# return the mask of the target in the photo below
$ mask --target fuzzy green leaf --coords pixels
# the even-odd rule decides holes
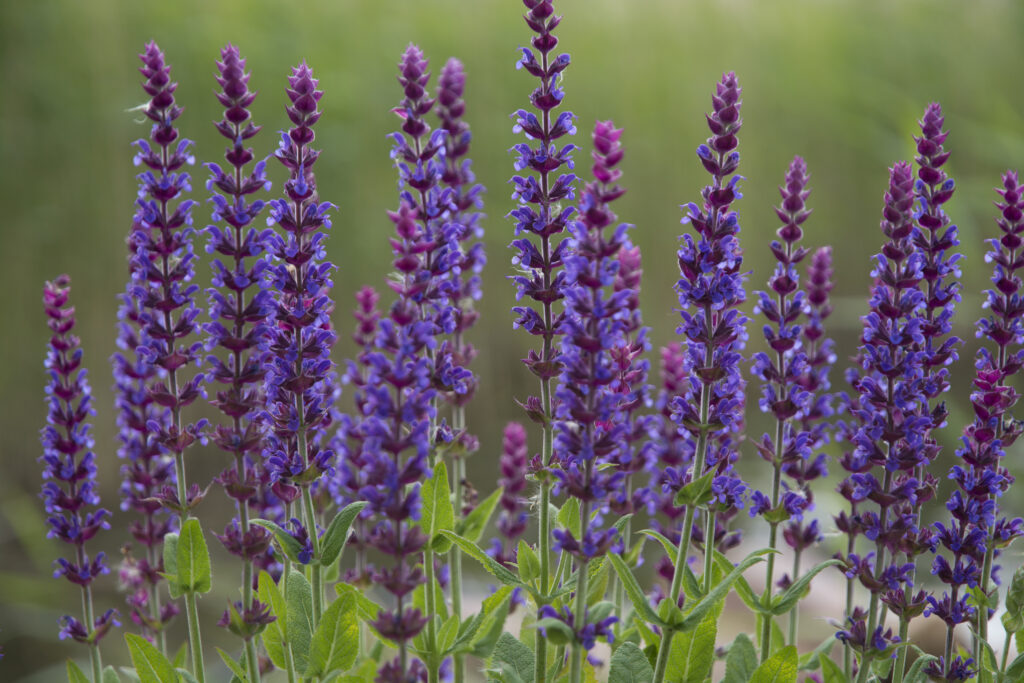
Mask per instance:
[[[642,651],[636,644],[629,642],[623,642],[615,651],[611,659],[608,683],[652,683],[654,675],[653,668]]]
[[[163,541],[163,552],[164,576],[168,581],[168,590],[172,599],[176,599],[181,597],[183,591],[180,590],[177,576],[178,572],[178,557],[177,548],[179,537],[179,533],[173,532],[165,534]]]
[[[449,485],[446,464],[442,461],[434,465],[433,476],[424,483],[421,490],[422,508],[422,524],[424,533],[431,541],[434,551],[441,553],[447,552],[451,545],[451,540],[443,537],[435,538],[443,531],[453,531],[455,518]]]
[[[671,642],[666,672],[666,680],[681,683],[703,683],[710,673],[714,660],[715,643],[717,632],[717,618],[712,612],[705,617],[696,628],[676,635]]]
[[[328,566],[333,565],[341,555],[352,525],[356,519],[368,503],[364,501],[358,501],[350,504],[337,513],[325,532],[321,541],[319,562],[323,565]]]
[[[540,576],[540,564],[538,556],[533,550],[523,539],[518,542],[517,556],[519,577],[522,581],[528,582]]]
[[[79,666],[72,660],[68,659],[67,662],[67,675],[69,683],[90,683],[89,679]]]
[[[648,600],[646,595],[630,569],[618,555],[611,553],[608,557],[621,583],[637,614],[650,623],[664,628],[666,624],[653,609]]]
[[[288,641],[291,647],[294,663],[297,671],[305,671],[308,665],[313,630],[312,625],[312,590],[310,584],[302,573],[292,569],[287,578],[285,596],[287,607],[287,628]]]
[[[796,683],[798,671],[798,656],[796,648],[792,646],[786,646],[776,652],[758,667],[751,678],[749,683]]]
[[[823,678],[823,683],[849,683],[849,679],[838,665],[828,657],[822,657],[820,661]],[[912,680],[908,678],[907,680]]]
[[[136,673],[142,683],[177,683],[178,675],[168,660],[157,648],[144,638],[132,633],[127,633],[125,638]]]
[[[578,499],[570,497],[559,511],[557,517],[559,525],[573,534],[574,538],[581,538],[580,504]]]
[[[748,568],[763,560],[763,556],[774,551],[767,549],[763,549],[751,553],[738,564],[697,603],[687,614],[679,629],[685,631],[695,628],[709,611],[720,601],[726,597],[732,586]]]
[[[700,477],[692,481],[684,486],[676,495],[673,502],[677,506],[701,506],[706,504],[713,499],[713,494],[711,489],[714,477],[717,476],[717,471],[713,469]]]
[[[730,647],[726,660],[726,669],[722,683],[747,683],[758,665],[758,657],[755,647],[747,634],[739,633]]]
[[[120,677],[115,669],[112,665],[107,665],[102,672],[102,683],[121,683]]]
[[[177,574],[178,584],[183,592],[207,593],[211,590],[212,580],[210,557],[199,520],[195,518],[190,518],[181,525],[177,546]]]
[[[500,500],[503,490],[499,488],[476,506],[470,514],[456,523],[456,532],[461,536],[475,543],[480,540]]]
[[[474,543],[448,530],[442,530],[440,534],[448,538],[466,554],[479,562],[487,571],[504,584],[515,586],[524,586],[523,582],[512,572],[492,558]]]
[[[350,594],[344,593],[339,595],[325,611],[313,637],[309,662],[305,675],[309,677],[323,677],[333,672],[346,670],[354,664],[359,648],[359,629],[357,617],[357,605],[355,597]]]
[[[222,661],[234,675],[236,677],[243,682],[249,680],[247,672],[243,664],[237,661],[230,655],[217,646],[216,650]]]
[[[805,595],[813,578],[826,569],[843,564],[838,559],[830,559],[822,562],[811,569],[790,585],[788,589],[780,596],[776,597],[772,602],[771,613],[776,616],[785,614],[792,610]]]
[[[272,521],[261,519],[254,519],[251,523],[262,527],[270,531],[273,535],[279,546],[286,556],[293,562],[297,564],[301,564],[298,558],[299,553],[302,549],[302,544],[285,529]]]
[[[506,670],[522,681],[532,681],[534,668],[534,652],[529,648],[509,633],[502,633],[495,644],[492,656],[492,665],[501,670]]]

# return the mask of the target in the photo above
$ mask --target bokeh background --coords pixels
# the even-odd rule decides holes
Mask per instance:
[[[514,402],[535,390],[519,360],[534,340],[511,330],[510,224],[511,112],[525,105],[533,80],[512,66],[528,37],[518,0],[333,0],[160,3],[46,0],[0,4],[0,522],[0,681],[59,681],[63,658],[83,654],[76,645],[57,644],[57,616],[78,606],[75,589],[49,578],[52,561],[62,549],[47,539],[38,494],[38,430],[44,421],[42,282],[64,271],[72,274],[81,335],[96,396],[95,434],[106,503],[116,509],[117,473],[109,357],[114,350],[115,300],[126,279],[125,242],[135,191],[131,141],[148,133],[136,106],[144,102],[135,56],[146,40],[157,39],[175,69],[183,135],[195,140],[199,161],[219,159],[224,145],[211,124],[222,112],[214,97],[214,58],[228,40],[239,46],[252,72],[255,121],[266,129],[255,141],[258,155],[269,154],[285,121],[283,88],[289,67],[304,59],[312,65],[325,92],[317,145],[324,150],[317,168],[322,197],[338,205],[328,251],[336,265],[337,326],[345,333],[352,294],[363,283],[381,284],[389,265],[387,209],[396,205],[396,180],[386,135],[398,126],[389,110],[401,99],[394,64],[411,40],[423,47],[436,72],[450,55],[461,57],[468,73],[467,117],[475,135],[471,154],[479,181],[486,185],[487,264],[481,321],[472,334],[482,386],[468,417],[483,446],[470,465],[470,476],[482,492],[493,488],[502,425],[521,416]],[[611,118],[625,129],[624,182],[629,191],[617,208],[646,256],[642,301],[655,347],[673,339],[679,204],[694,200],[706,179],[693,150],[707,135],[704,119],[713,85],[724,70],[736,70],[744,90],[742,234],[752,290],[761,288],[771,266],[767,245],[777,224],[772,208],[786,166],[795,153],[805,157],[811,170],[814,214],[807,226],[806,243],[834,245],[837,270],[832,334],[838,340],[840,365],[854,349],[868,286],[870,258],[881,242],[878,221],[888,165],[912,157],[916,122],[927,102],[943,102],[958,193],[947,208],[961,229],[964,292],[955,332],[967,340],[954,374],[950,426],[942,437],[950,454],[967,413],[974,326],[987,276],[983,240],[993,235],[992,189],[1005,169],[1024,164],[1024,89],[1019,86],[1024,47],[1024,4],[991,0],[800,0],[791,2],[642,0],[561,0],[561,46],[574,60],[565,75],[566,105],[579,116],[580,170],[584,173],[594,119]],[[221,453],[199,447],[189,457],[196,477],[209,478],[226,464]],[[204,505],[206,529],[222,527],[230,511],[215,491]],[[224,604],[221,594],[204,600],[209,641],[234,643],[211,625]],[[768,470],[748,447],[743,468],[756,483]],[[106,532],[100,542],[116,562],[122,534]],[[204,201],[205,170],[195,168],[194,197]],[[100,601],[104,606],[122,603],[110,579]],[[837,500],[822,492],[817,510],[826,520]],[[754,399],[747,399],[752,434],[762,431]],[[115,635],[106,658],[117,663],[126,657]],[[1014,493],[1003,504],[1024,514],[1024,495]],[[349,337],[343,333],[337,360],[350,353]],[[208,219],[208,203],[194,210],[199,224]],[[205,260],[198,269],[200,285],[210,277]],[[119,533],[127,520],[119,514],[113,522]],[[750,349],[759,348],[755,321]],[[829,628],[811,619],[819,636]],[[227,596],[227,569],[219,591]]]

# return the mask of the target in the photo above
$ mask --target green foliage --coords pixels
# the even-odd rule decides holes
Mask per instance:
[[[792,646],[786,646],[777,651],[755,670],[749,683],[796,683],[798,668],[798,656],[796,648]]]
[[[455,516],[451,498],[446,465],[443,461],[439,461],[433,468],[433,476],[424,482],[421,491],[421,497],[423,502],[421,522],[423,529],[435,552],[445,553],[451,545],[451,539],[439,534],[444,531],[452,532],[454,528],[454,522]]]
[[[502,633],[495,644],[491,660],[490,670],[501,683],[528,683],[533,680],[534,664],[535,659],[533,651],[509,633]]]
[[[709,613],[695,627],[675,636],[672,640],[666,672],[666,680],[681,683],[703,683],[709,674],[714,661],[715,649],[715,641],[717,633],[717,614]]]
[[[458,520],[456,524],[456,533],[474,543],[479,542],[500,500],[504,489],[498,488],[476,506],[469,515]]]
[[[365,501],[359,501],[348,505],[337,513],[325,532],[321,540],[319,562],[323,565],[328,566],[333,565],[340,558],[349,534],[352,525],[367,504]]]
[[[89,679],[81,669],[74,661],[69,659],[67,662],[67,671],[68,683],[90,683]]]
[[[308,666],[313,629],[312,604],[312,590],[310,584],[302,573],[292,569],[287,577],[285,599],[287,607],[286,621],[287,637],[297,671],[305,671]]]
[[[125,638],[136,673],[142,683],[177,683],[178,675],[174,668],[164,655],[146,639],[133,633],[127,633]]]
[[[300,542],[296,539],[285,529],[272,521],[261,519],[255,519],[250,523],[263,527],[271,532],[276,542],[279,549],[295,564],[301,564],[299,560],[299,554],[302,549]]]
[[[176,549],[177,562],[176,575],[167,577],[169,582],[175,582],[183,593],[195,592],[200,593],[208,593],[211,589],[212,577],[209,553],[199,521],[195,518],[190,518],[183,523],[179,532]]]
[[[355,597],[349,593],[341,593],[325,611],[313,635],[309,660],[305,673],[307,677],[323,678],[333,672],[346,670],[354,664],[359,648],[359,630],[357,618],[357,606]]]
[[[608,683],[649,683],[653,682],[654,671],[648,659],[636,644],[629,642],[625,642],[618,646],[611,658]]]
[[[726,667],[725,676],[722,683],[747,683],[758,666],[758,656],[754,645],[746,634],[740,633],[730,647],[726,660]]]

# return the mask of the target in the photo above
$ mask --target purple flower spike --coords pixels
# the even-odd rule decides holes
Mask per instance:
[[[742,426],[744,382],[739,364],[747,335],[745,328],[746,318],[737,309],[745,300],[738,216],[730,207],[740,196],[738,189],[739,176],[734,175],[739,165],[737,134],[741,127],[741,90],[733,72],[723,76],[712,98],[713,111],[707,118],[712,136],[696,150],[699,160],[712,177],[712,184],[702,189],[702,204],[688,203],[688,216],[681,222],[691,224],[694,234],[684,234],[677,254],[681,277],[675,284],[683,321],[676,331],[685,337],[685,366],[689,374],[687,385],[671,402],[672,418],[692,445],[694,478],[714,472],[713,488],[716,500],[708,511],[714,518],[713,538],[707,539],[705,528],[683,529],[682,534],[697,543],[726,550],[739,542],[738,532],[727,531],[727,521],[744,507],[745,486],[732,465],[739,457],[733,433]],[[690,474],[670,468],[666,473],[669,490],[681,490]]]
[[[82,588],[86,625],[71,616],[64,617],[61,638],[71,638],[94,646],[116,622],[114,610],[97,618],[93,616],[91,585],[98,576],[109,573],[102,551],[90,558],[85,546],[100,530],[109,529],[109,511],[100,507],[96,478],[97,468],[88,418],[93,415],[91,391],[82,362],[83,355],[78,337],[72,332],[75,325],[75,309],[69,305],[70,277],[63,275],[44,286],[44,309],[51,334],[45,364],[49,378],[46,389],[48,410],[47,425],[41,432],[43,475],[42,497],[49,527],[48,537],[58,539],[73,546],[75,551],[70,559],[58,558],[54,578],[63,577]]]
[[[524,495],[527,488],[526,478],[528,457],[526,429],[519,423],[511,422],[504,428],[500,464],[501,478],[497,481],[502,490],[500,501],[501,512],[496,525],[503,539],[493,539],[492,556],[505,566],[512,566],[516,561],[517,539],[525,532],[528,522],[527,500]]]
[[[245,72],[245,61],[234,46],[228,45],[221,52],[217,81],[222,88],[217,97],[226,112],[215,128],[231,142],[224,152],[229,171],[225,173],[216,163],[206,164],[211,174],[207,184],[214,207],[212,219],[220,224],[207,226],[207,251],[218,256],[213,259],[213,288],[207,289],[211,322],[204,325],[208,348],[220,352],[205,359],[211,369],[207,376],[224,386],[213,401],[228,421],[215,427],[212,440],[235,460],[218,478],[228,496],[234,499],[241,510],[258,498],[264,425],[257,419],[263,403],[264,349],[269,330],[264,321],[272,312],[270,293],[259,287],[267,264],[262,254],[269,231],[255,229],[252,224],[264,207],[265,201],[247,199],[271,186],[265,175],[265,162],[259,161],[249,173],[245,167],[254,160],[253,150],[244,145],[261,130],[253,123],[248,109],[256,95],[248,90],[249,74]],[[230,552],[250,562],[269,551],[269,532],[260,526],[249,527],[247,511],[229,524],[220,538]]]
[[[146,424],[154,441],[177,462],[183,462],[184,451],[199,438],[205,422],[182,425],[181,411],[202,394],[203,375],[198,373],[187,381],[180,372],[187,364],[199,361],[202,343],[186,341],[196,330],[199,311],[194,301],[199,286],[193,284],[195,261],[191,210],[195,202],[180,197],[191,189],[189,175],[180,169],[194,161],[189,151],[192,142],[180,138],[174,124],[182,110],[174,101],[175,82],[170,80],[170,68],[156,44],[150,42],[142,56],[143,88],[151,98],[144,113],[154,122],[149,141],[139,140],[135,163],[148,169],[139,175],[140,188],[131,240],[135,249],[132,261],[132,295],[139,303],[139,319],[143,330],[136,350],[142,361],[156,367],[156,375],[148,387],[149,399],[170,412],[170,420],[153,420]],[[179,471],[175,490],[166,486],[157,496],[168,508],[183,516],[202,498],[197,489],[191,492]]]
[[[275,485],[275,494],[287,503],[299,496],[295,486],[308,487],[333,465],[334,452],[321,446],[318,436],[329,420],[334,391],[329,385],[333,366],[330,354],[336,338],[328,319],[334,305],[330,297],[332,264],[326,260],[324,243],[331,223],[327,213],[334,205],[320,200],[313,168],[321,153],[310,146],[316,137],[312,128],[321,115],[317,105],[322,95],[310,68],[304,63],[292,69],[287,92],[291,104],[285,109],[294,126],[283,135],[275,156],[290,173],[284,187],[285,197],[271,201],[268,224],[276,224],[281,231],[268,236],[265,243],[270,259],[265,284],[273,293],[273,326],[269,336],[269,357],[265,364],[266,413],[270,429],[265,439],[264,462]]]

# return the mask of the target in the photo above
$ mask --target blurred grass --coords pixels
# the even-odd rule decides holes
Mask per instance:
[[[0,207],[0,321],[0,434],[0,640],[6,651],[0,678],[14,680],[77,650],[55,646],[57,610],[77,604],[73,589],[46,578],[57,547],[42,538],[42,517],[34,497],[38,484],[36,432],[43,419],[41,363],[45,338],[38,302],[41,282],[63,271],[73,275],[79,324],[97,396],[96,440],[108,505],[116,496],[114,424],[107,359],[114,349],[115,299],[125,280],[124,243],[135,194],[130,142],[148,131],[132,108],[144,101],[134,56],[148,39],[157,39],[172,63],[185,113],[179,122],[203,161],[219,158],[223,145],[210,123],[221,115],[213,95],[213,61],[224,42],[234,41],[248,58],[259,97],[252,109],[266,131],[256,139],[257,153],[268,154],[285,124],[283,86],[288,67],[305,58],[315,69],[324,91],[318,176],[323,197],[339,205],[328,250],[336,265],[337,326],[346,333],[351,295],[365,281],[379,285],[389,263],[385,210],[397,201],[386,135],[397,126],[388,110],[400,99],[393,68],[407,42],[418,41],[437,69],[449,55],[458,55],[467,66],[467,116],[475,134],[472,155],[479,181],[487,185],[487,266],[482,321],[473,333],[482,385],[469,416],[484,445],[469,473],[482,492],[493,487],[502,424],[521,415],[512,400],[535,390],[519,359],[533,339],[510,331],[509,224],[510,112],[524,105],[532,82],[512,66],[528,36],[516,0],[422,0],[172,3],[42,1],[0,3]],[[674,337],[674,249],[681,203],[695,199],[706,179],[692,151],[707,135],[703,119],[713,84],[723,70],[736,70],[744,87],[743,173],[745,198],[740,202],[752,289],[760,288],[769,269],[775,190],[793,153],[804,155],[811,169],[815,214],[808,224],[807,243],[836,247],[838,309],[832,326],[843,360],[853,351],[869,280],[869,260],[880,242],[877,224],[889,164],[912,155],[915,122],[928,101],[943,102],[953,155],[948,167],[960,186],[949,210],[961,227],[965,296],[956,332],[969,340],[954,376],[948,444],[969,414],[966,399],[981,292],[987,283],[983,239],[992,233],[991,189],[1004,169],[1024,161],[1024,91],[1019,86],[1024,10],[1018,2],[807,0],[793,2],[560,0],[562,48],[574,56],[566,77],[567,104],[579,117],[580,171],[586,174],[589,130],[596,118],[611,118],[626,129],[625,197],[617,208],[645,253],[644,309],[658,346]],[[225,464],[218,452],[199,449],[190,457],[198,477],[210,476]],[[215,493],[207,505],[214,521],[228,514]],[[749,401],[751,431],[758,434],[762,422]],[[117,534],[107,534],[108,551],[116,558]],[[194,212],[200,224],[209,216],[205,203]],[[197,167],[194,185],[201,190],[206,172]],[[753,475],[762,469],[752,456],[745,467]],[[350,352],[344,333],[337,358]],[[203,263],[197,280],[204,285],[209,272]]]

